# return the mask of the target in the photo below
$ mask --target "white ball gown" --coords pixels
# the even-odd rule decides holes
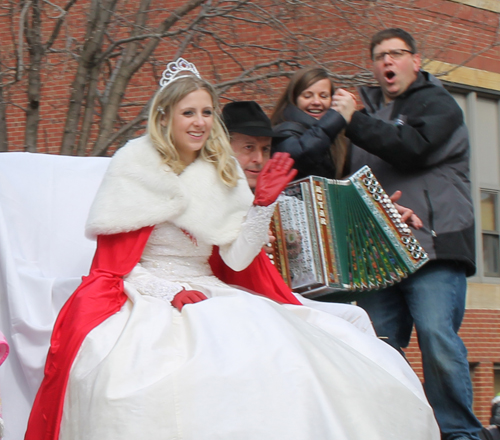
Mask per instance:
[[[90,332],[83,344],[72,369],[64,406],[60,440],[91,439],[258,439],[419,440],[439,438],[433,415],[418,380],[404,359],[388,345],[344,320],[304,306],[284,305],[227,286],[211,275],[207,260],[211,251],[211,245],[195,243],[176,226],[166,222],[154,230],[144,252],[139,275],[131,274],[126,281],[127,302],[121,311]],[[210,299],[185,307],[180,314],[161,294],[168,291],[170,283],[179,283],[186,288],[203,291]],[[140,278],[149,278],[150,286]]]
[[[324,304],[316,307],[278,303],[266,298],[226,285],[212,274],[208,261],[213,245],[219,245],[224,262],[238,271],[249,264],[267,238],[267,226],[271,209],[250,207],[251,195],[241,181],[237,189],[223,188],[212,164],[197,160],[178,176],[167,170],[146,139],[142,138],[122,148],[112,161],[91,212],[87,229],[96,234],[114,234],[155,224],[139,262],[125,278],[124,289],[127,299],[119,310],[97,325],[86,335],[72,364],[65,390],[58,440],[105,440],[146,438],[150,440],[237,440],[314,439],[357,440],[439,440],[439,430],[418,378],[400,355],[371,332],[335,315],[326,311]],[[209,299],[177,310],[169,302],[182,288],[202,291]],[[37,398],[42,407],[48,405],[43,394]],[[38,438],[32,431],[27,438]]]

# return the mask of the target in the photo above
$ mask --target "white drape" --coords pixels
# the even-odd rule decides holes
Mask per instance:
[[[79,283],[82,275],[87,275],[95,248],[95,242],[84,237],[84,226],[90,205],[110,160],[109,158],[86,158],[24,153],[0,153],[0,329],[5,335],[11,347],[10,355],[0,369],[0,393],[2,398],[6,440],[23,440],[30,408],[43,375],[43,368],[53,325],[60,308]]]

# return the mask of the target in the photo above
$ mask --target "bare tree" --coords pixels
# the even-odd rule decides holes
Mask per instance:
[[[20,28],[24,30],[24,34],[29,55],[27,91],[28,104],[26,111],[25,151],[34,152],[37,150],[38,131],[40,116],[39,106],[41,93],[41,80],[42,60],[46,53],[57,39],[62,23],[67,12],[74,4],[77,0],[70,0],[63,9],[55,6],[46,0],[23,0],[18,4],[21,8],[20,21]],[[55,21],[51,34],[45,44],[42,40],[42,9],[45,4],[48,4],[59,12],[58,17]],[[21,74],[22,70],[17,73]]]
[[[366,44],[372,34],[381,28],[400,25],[402,18],[407,16],[405,27],[417,37],[427,58],[446,59],[446,48],[452,48],[455,43],[451,37],[445,39],[443,29],[461,26],[460,15],[441,14],[438,10],[422,9],[418,1],[316,0],[177,0],[168,2],[151,0],[0,0],[0,23],[7,24],[0,33],[2,40],[0,59],[0,151],[8,150],[6,116],[9,106],[25,114],[24,147],[26,151],[40,151],[40,121],[55,121],[43,130],[60,127],[60,154],[104,155],[143,129],[147,114],[148,101],[167,62],[183,55],[202,67],[203,75],[211,80],[225,99],[246,98],[257,99],[269,107],[286,80],[296,69],[308,64],[320,64],[329,70],[336,83],[347,88],[373,82]],[[464,63],[498,45],[497,29],[488,30],[489,41],[481,43],[462,58]],[[64,100],[52,98],[48,85],[58,81],[68,83]],[[53,111],[40,110],[47,101]],[[26,97],[24,101],[19,98],[23,92]]]

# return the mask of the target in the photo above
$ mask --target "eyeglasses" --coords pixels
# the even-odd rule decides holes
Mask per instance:
[[[402,58],[405,54],[406,53],[414,54],[415,53],[410,50],[404,49],[394,49],[396,50],[392,50],[385,52],[383,52],[376,54],[373,55],[373,59],[375,62],[379,62],[384,60],[386,55],[388,55],[391,59],[396,60],[398,60]]]

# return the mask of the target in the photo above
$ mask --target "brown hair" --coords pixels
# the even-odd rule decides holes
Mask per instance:
[[[317,66],[311,66],[296,71],[290,80],[286,88],[278,100],[271,117],[271,122],[273,126],[286,121],[283,115],[286,108],[290,105],[296,106],[298,98],[302,92],[317,82],[323,79],[329,79],[331,86],[331,93],[334,94],[334,85],[332,80],[328,73],[324,68]],[[342,177],[344,167],[345,167],[349,143],[349,141],[344,135],[342,131],[332,143],[330,147],[330,152],[336,171],[336,178]]]
[[[373,51],[376,46],[384,41],[389,39],[396,38],[401,39],[407,46],[413,54],[417,53],[417,47],[416,42],[412,35],[402,29],[398,28],[389,28],[378,32],[372,37],[370,45],[370,56],[373,61]]]
[[[289,82],[288,85],[278,100],[273,111],[271,118],[272,125],[277,125],[277,124],[285,121],[283,113],[287,106],[292,105],[296,105],[297,100],[301,93],[315,83],[323,79],[328,79],[331,84],[331,92],[333,95],[334,89],[334,85],[327,71],[321,67],[313,66],[300,69],[294,73]]]

